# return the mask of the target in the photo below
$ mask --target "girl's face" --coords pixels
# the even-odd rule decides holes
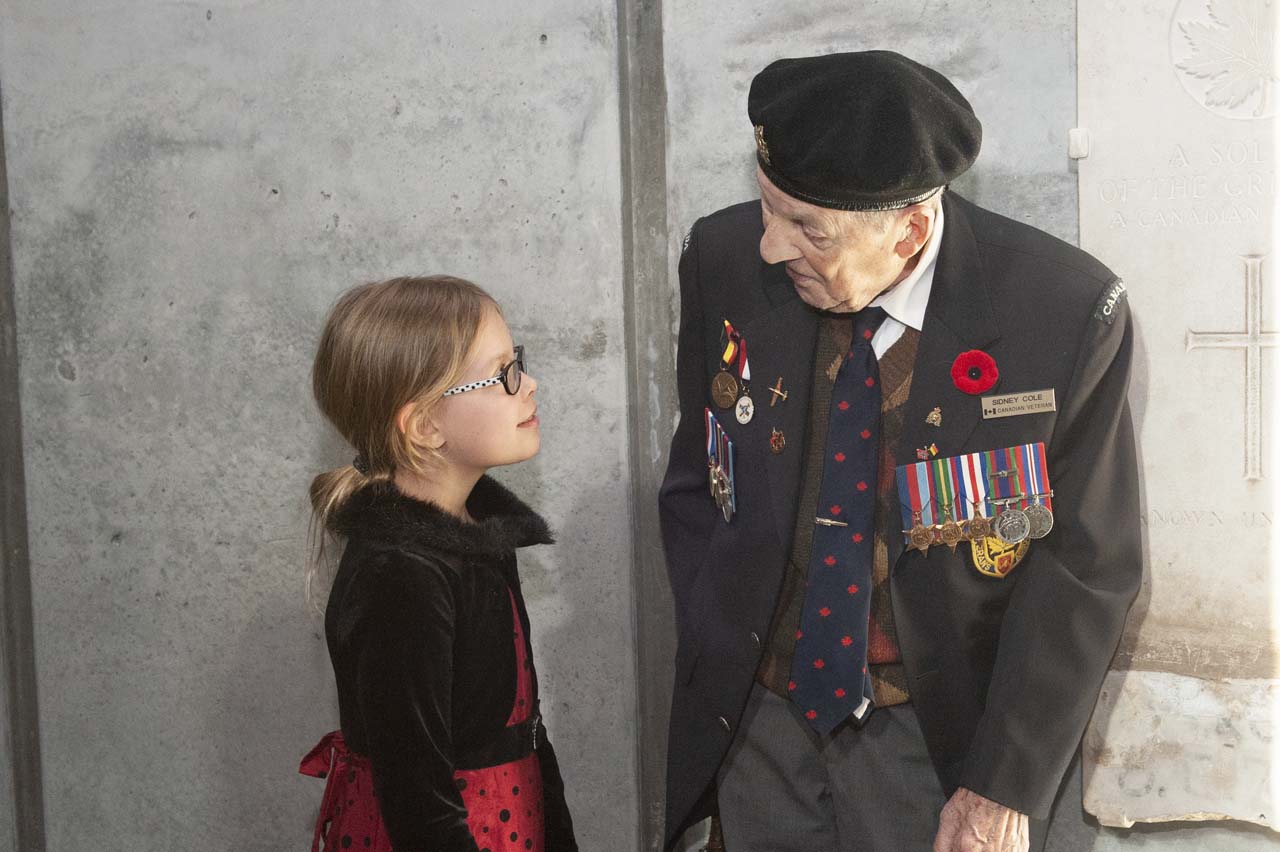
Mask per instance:
[[[444,441],[442,452],[447,461],[468,470],[481,472],[489,468],[523,461],[535,455],[540,447],[539,420],[537,416],[537,404],[533,397],[538,385],[531,376],[523,374],[516,395],[508,394],[503,384],[499,383],[445,397],[438,405],[432,417]],[[485,313],[458,385],[491,379],[515,359],[514,345],[509,329],[497,310],[491,309]]]

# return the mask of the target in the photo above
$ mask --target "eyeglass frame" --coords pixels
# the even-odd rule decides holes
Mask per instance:
[[[519,345],[514,347],[515,358],[501,367],[497,375],[488,379],[456,386],[445,391],[442,396],[447,397],[494,385],[501,383],[507,395],[514,395],[518,393],[525,370],[524,357],[524,345]],[[514,387],[508,384],[507,375],[513,366],[517,367],[514,382]]]

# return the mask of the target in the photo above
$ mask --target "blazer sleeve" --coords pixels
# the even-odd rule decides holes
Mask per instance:
[[[451,723],[451,703],[455,610],[455,594],[442,566],[400,554],[386,554],[379,564],[367,566],[371,573],[365,588],[368,598],[356,652],[356,689],[366,732],[375,792],[387,834],[397,852],[479,852],[466,821],[467,812],[453,781],[454,768]]]
[[[1032,544],[1025,562],[1019,569],[1004,618],[987,700],[961,774],[961,786],[1037,819],[1045,819],[1097,701],[1101,684],[1121,636],[1125,618],[1141,584],[1142,570],[1137,458],[1127,394],[1133,347],[1133,328],[1126,301],[1119,304],[1110,323],[1098,313],[1089,317],[1047,455],[1056,525],[1049,536]]]
[[[675,602],[681,641],[687,636],[692,625],[687,611],[689,592],[706,555],[716,522],[717,509],[709,494],[703,413],[708,393],[705,375],[706,347],[699,275],[699,223],[695,223],[679,260],[680,316],[676,365],[679,411],[679,421],[671,445],[667,470],[659,494],[659,515],[666,563]]]

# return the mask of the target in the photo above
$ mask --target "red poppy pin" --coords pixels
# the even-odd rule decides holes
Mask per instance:
[[[951,376],[956,387],[963,392],[972,395],[982,394],[994,387],[1000,375],[995,360],[985,352],[980,350],[970,350],[959,354],[951,366]]]

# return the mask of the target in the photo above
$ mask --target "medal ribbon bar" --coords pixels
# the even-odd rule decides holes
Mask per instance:
[[[1051,490],[1043,442],[1037,442],[1015,446],[897,466],[896,474],[904,531],[918,525],[931,529],[953,519],[957,521],[995,517],[995,504],[1021,508],[1039,503],[1051,510]]]

